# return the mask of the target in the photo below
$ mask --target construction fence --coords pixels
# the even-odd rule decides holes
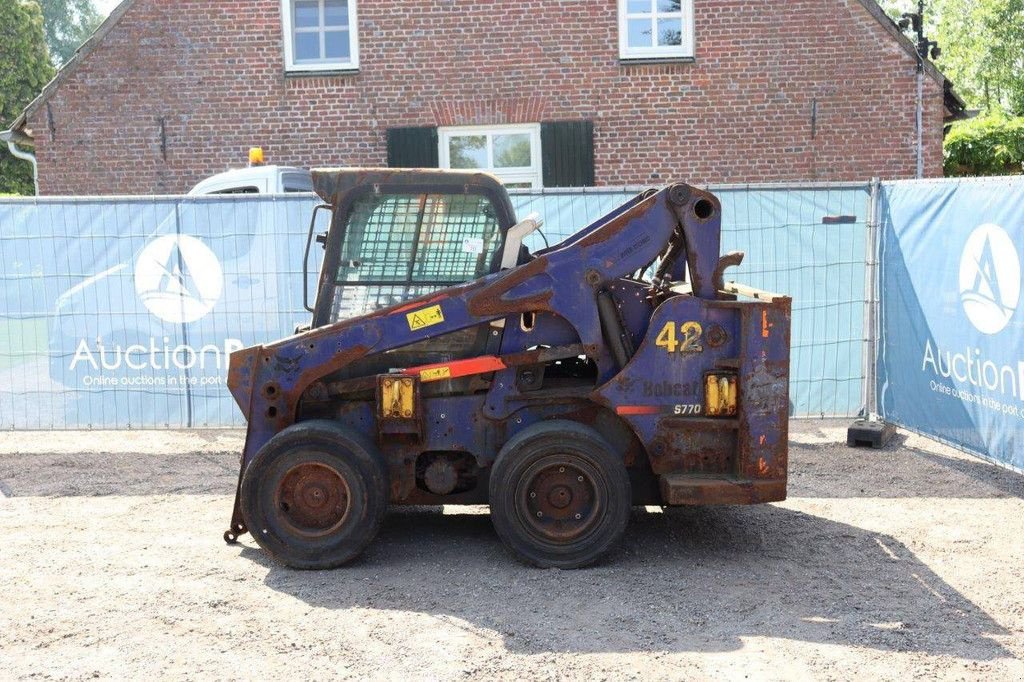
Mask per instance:
[[[877,381],[868,382],[867,410],[877,413],[886,421],[929,436],[1024,473],[1024,316],[1021,311],[1022,253],[1024,246],[1024,178],[1019,177],[885,183],[877,203],[875,224],[879,224],[877,306],[879,320],[872,333]]]
[[[225,387],[228,356],[233,350],[289,335],[312,316],[303,307],[303,258],[315,195],[278,195],[0,199],[0,429],[134,429],[243,426],[244,421]],[[869,213],[878,189],[866,183],[710,187],[723,202],[723,251],[745,251],[744,264],[729,271],[729,278],[793,297],[791,397],[793,415],[805,417],[856,416],[866,405],[866,310],[870,299]],[[640,188],[596,188],[592,189],[513,191],[513,202],[520,219],[535,211],[546,221],[542,234],[531,235],[530,247],[555,244],[635,195]],[[320,212],[318,231],[326,230],[327,212]]]

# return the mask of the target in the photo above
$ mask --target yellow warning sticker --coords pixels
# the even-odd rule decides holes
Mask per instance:
[[[447,379],[451,377],[451,368],[447,366],[428,369],[425,369],[420,372],[420,380],[426,382],[435,381]]]
[[[415,331],[445,322],[442,310],[440,304],[406,314],[410,330]]]

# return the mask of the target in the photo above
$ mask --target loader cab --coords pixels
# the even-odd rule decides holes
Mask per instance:
[[[429,170],[363,169],[313,170],[314,189],[333,213],[328,233],[314,236],[325,247],[311,325],[315,328],[378,310],[498,271],[501,267],[506,234],[515,223],[514,209],[502,184],[490,174]],[[309,243],[313,242],[315,218],[310,228]]]

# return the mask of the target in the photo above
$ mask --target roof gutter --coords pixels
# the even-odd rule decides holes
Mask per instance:
[[[17,147],[18,144],[33,144],[33,139],[19,130],[15,129],[0,131],[0,140],[5,141],[11,154],[16,158],[27,161],[32,164],[35,195],[39,196],[39,185],[38,166],[36,158],[34,154],[22,150]]]

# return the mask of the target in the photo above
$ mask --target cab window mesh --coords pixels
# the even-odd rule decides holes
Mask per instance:
[[[358,199],[351,209],[335,279],[336,287],[331,316],[332,321],[366,313],[430,293],[438,289],[472,280],[487,274],[501,240],[495,210],[488,198],[471,194],[433,194],[369,194]]]
[[[487,272],[497,244],[499,233],[495,212],[489,200],[477,195],[424,194],[420,195],[369,195],[358,200],[352,208],[336,279],[337,283],[360,282],[459,283],[481,276]]]

